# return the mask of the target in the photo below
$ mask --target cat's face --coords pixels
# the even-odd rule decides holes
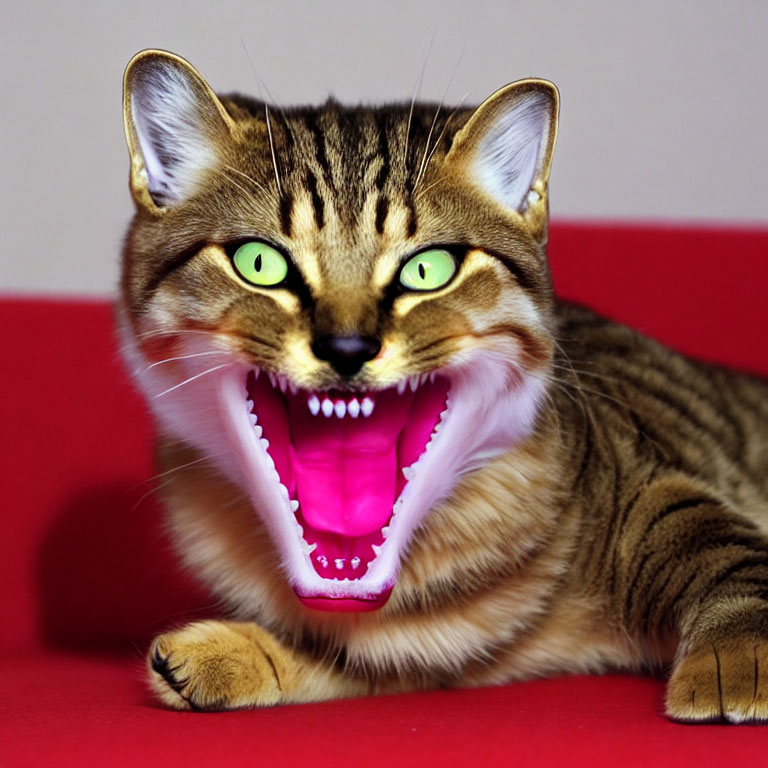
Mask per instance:
[[[219,100],[187,62],[168,54],[146,52],[134,58],[126,73],[125,110],[136,213],[125,246],[121,302],[128,359],[164,433],[191,445],[243,490],[267,525],[289,581],[304,604],[327,610],[371,610],[386,603],[413,534],[439,500],[449,497],[461,475],[479,467],[529,435],[542,400],[552,354],[552,297],[543,249],[547,223],[547,181],[555,135],[557,100],[555,88],[544,81],[523,81],[502,89],[476,110],[436,111],[436,105],[347,108],[331,102],[322,107],[279,110],[239,97]]]

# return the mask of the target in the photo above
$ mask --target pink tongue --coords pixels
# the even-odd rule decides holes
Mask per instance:
[[[399,396],[392,389],[372,395],[377,405],[370,417],[342,418],[310,415],[305,398],[289,397],[289,414],[295,479],[302,518],[314,529],[350,537],[360,537],[380,530],[388,522],[397,493],[402,485],[399,481],[398,439],[411,409],[413,396],[410,392]],[[434,425],[433,419],[426,437],[421,444],[421,451]]]

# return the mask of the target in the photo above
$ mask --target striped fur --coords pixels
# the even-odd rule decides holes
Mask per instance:
[[[183,558],[233,612],[233,622],[202,622],[160,636],[149,653],[152,687],[170,707],[204,709],[255,706],[452,685],[481,685],[559,673],[668,669],[671,673],[667,703],[669,716],[689,720],[768,720],[768,383],[690,361],[622,326],[554,298],[545,255],[548,157],[523,210],[511,212],[472,181],[465,157],[491,108],[449,110],[426,104],[349,108],[330,101],[321,107],[271,109],[256,100],[234,95],[222,98],[214,167],[206,167],[196,191],[175,206],[152,196],[128,115],[133,192],[138,206],[124,248],[121,309],[130,362],[140,370],[159,365],[178,386],[213,367],[188,368],[186,339],[216,337],[218,354],[252,361],[308,390],[333,387],[337,381],[309,352],[312,335],[355,332],[380,337],[391,352],[386,365],[365,367],[351,386],[386,389],[407,375],[445,369],[475,353],[514,362],[513,370],[528,381],[543,381],[543,398],[531,400],[536,423],[513,444],[456,480],[449,496],[430,510],[410,544],[388,605],[371,614],[330,614],[306,610],[295,599],[265,525],[237,484],[207,453],[173,426],[190,415],[170,415],[155,403],[170,529]],[[288,291],[272,292],[243,286],[231,269],[227,249],[256,233],[290,252],[302,279]],[[435,294],[402,296],[391,287],[403,255],[430,244],[458,245],[463,260],[456,280]],[[176,57],[151,52],[134,63],[190,68]],[[207,402],[185,401],[204,422]]]

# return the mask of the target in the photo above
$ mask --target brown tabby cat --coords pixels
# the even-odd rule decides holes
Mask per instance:
[[[477,108],[446,113],[426,103],[355,109],[337,104],[279,110],[240,95],[218,98],[188,62],[168,53],[147,50],[134,58],[126,71],[124,107],[136,212],[125,245],[120,311],[129,360],[157,419],[170,528],[184,560],[221,597],[237,621],[203,621],[158,636],[148,656],[153,689],[164,702],[179,709],[227,709],[450,686],[480,686],[545,675],[671,667],[666,710],[675,720],[768,720],[768,384],[686,360],[647,338],[554,297],[545,255],[548,219],[547,184],[556,131],[558,91],[545,80],[524,80],[504,87]]]

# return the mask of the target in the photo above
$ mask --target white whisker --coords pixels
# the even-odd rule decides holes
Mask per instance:
[[[201,377],[226,367],[233,365],[233,363],[229,362],[213,367],[195,375],[173,386],[154,396],[155,399],[163,396]]]
[[[210,351],[195,353],[167,358],[163,360],[157,361],[147,366],[144,370],[146,371],[163,364],[176,361],[206,356],[228,354],[223,350],[221,351]]]

